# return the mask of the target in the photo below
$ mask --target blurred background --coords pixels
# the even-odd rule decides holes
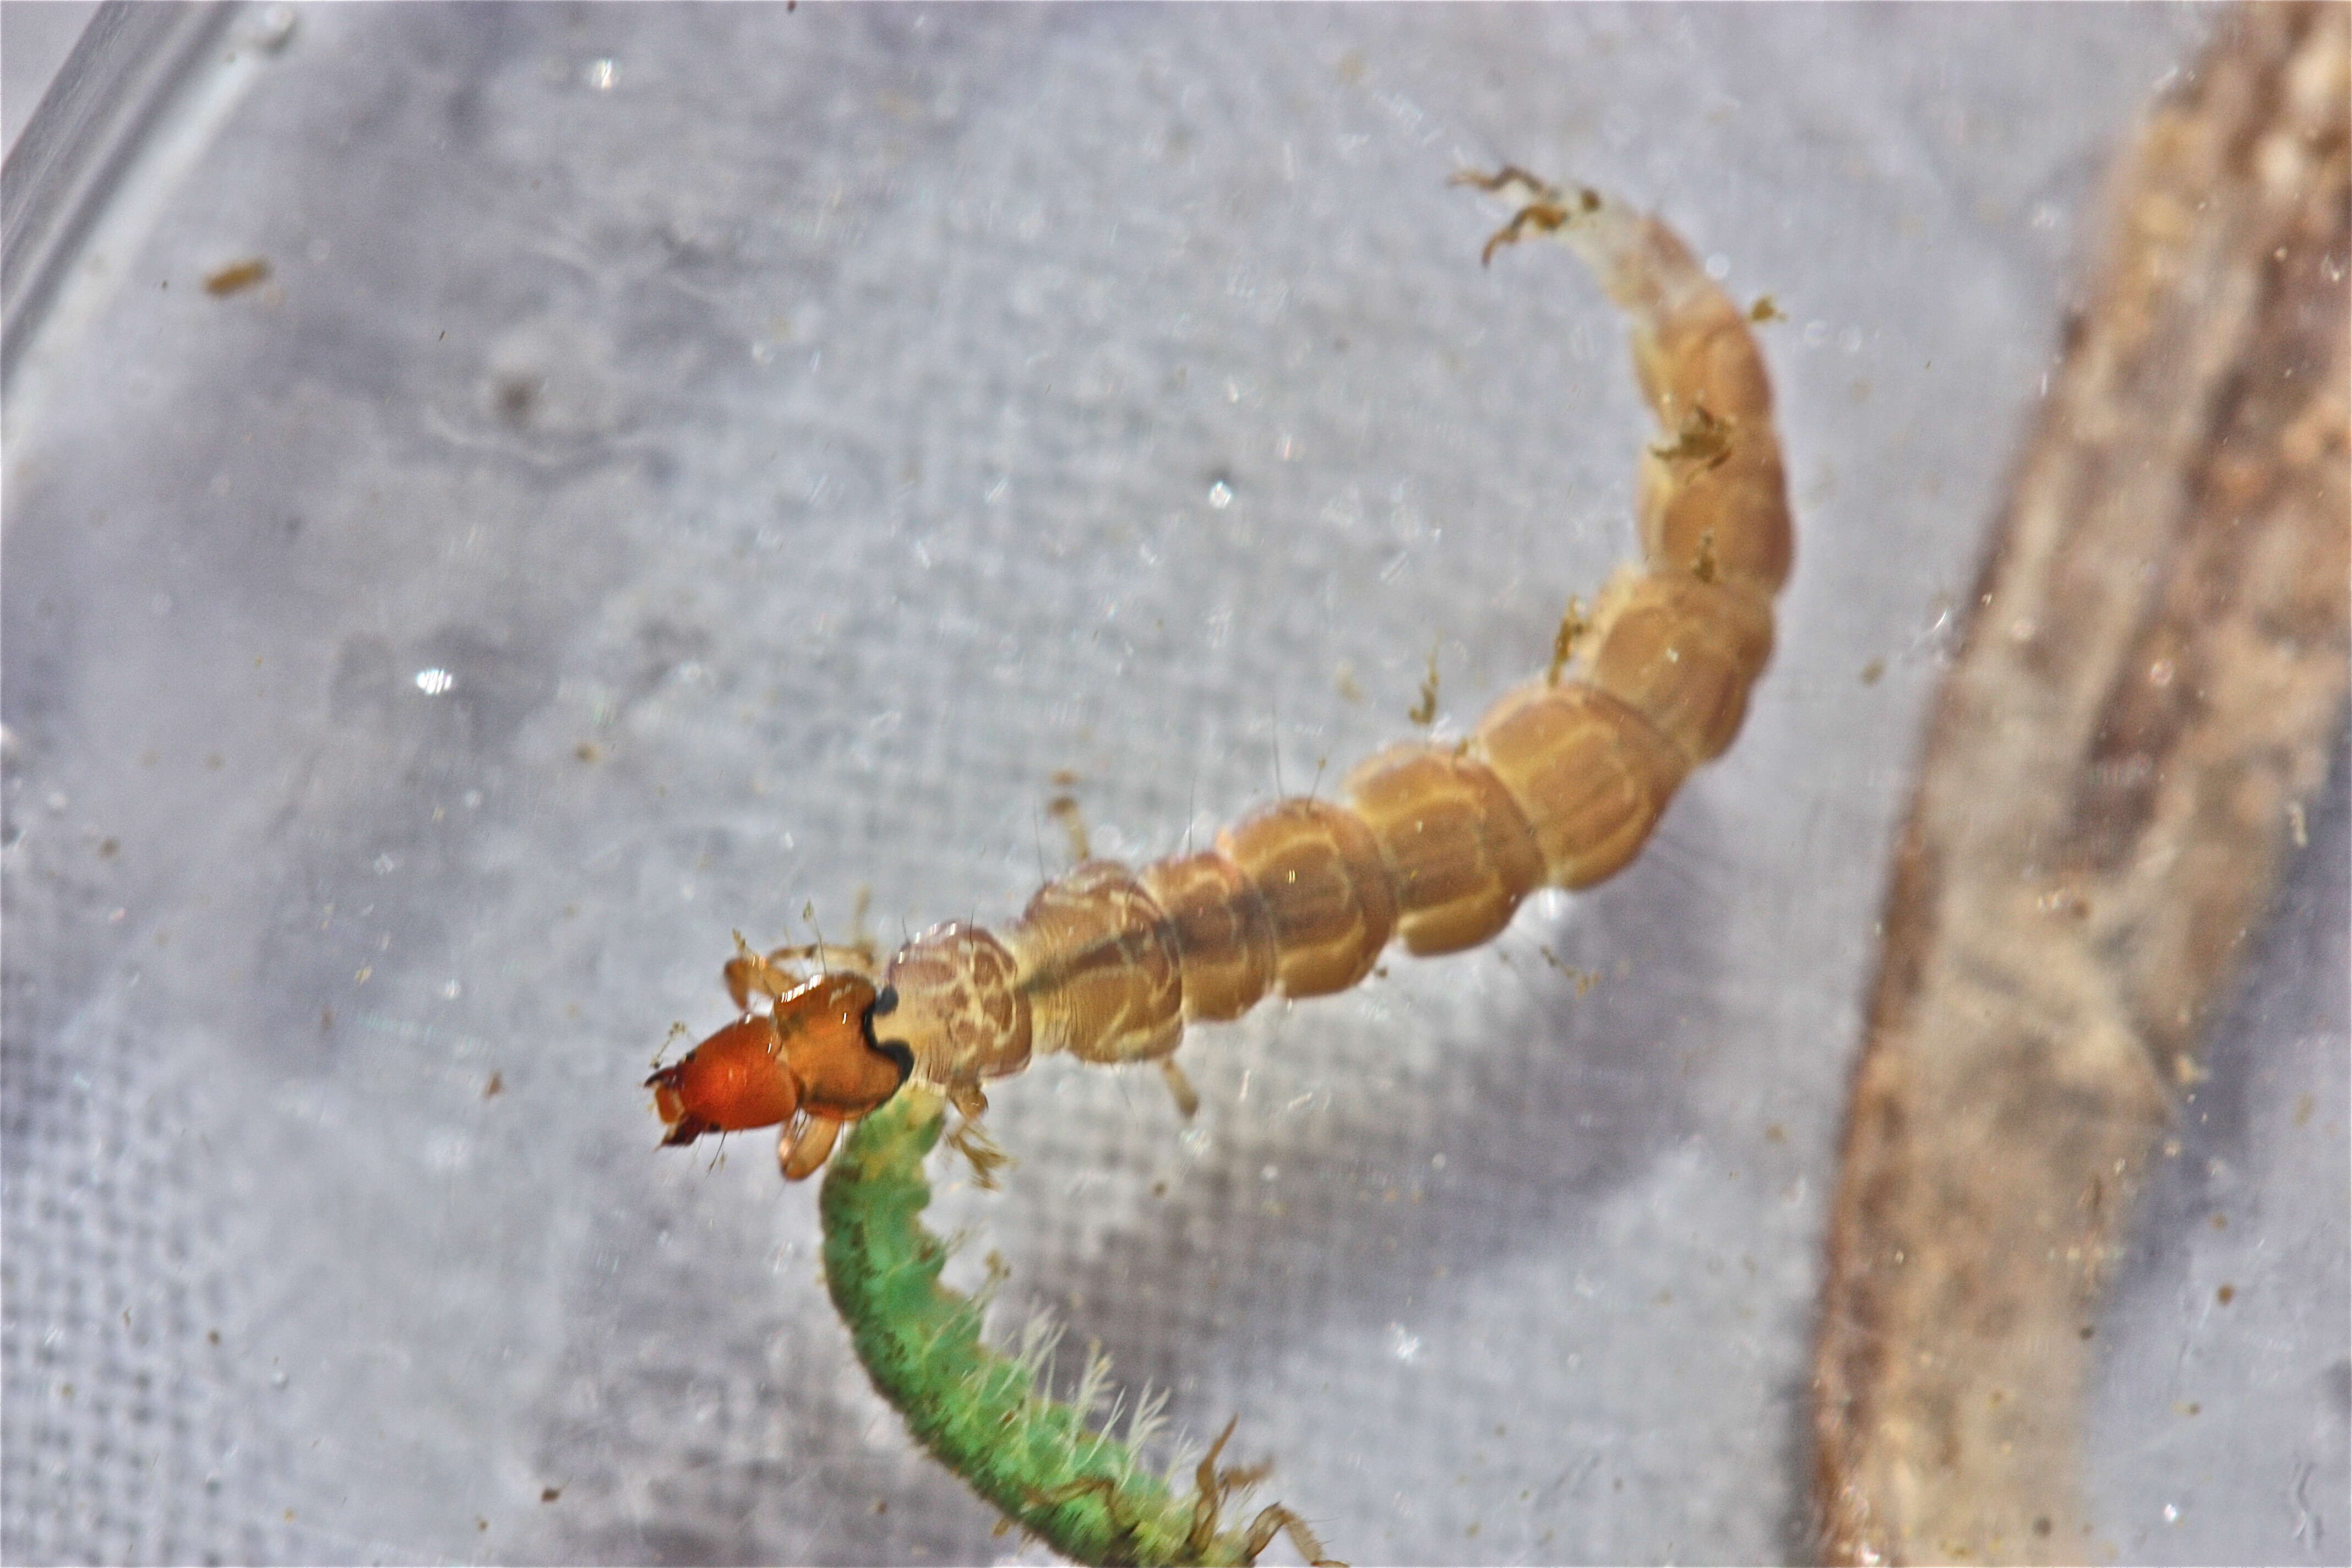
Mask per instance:
[[[39,99],[54,79],[98,7],[95,0],[51,0],[45,4],[11,3],[0,8],[5,26],[0,28],[0,143],[12,148]]]
[[[867,1384],[817,1279],[814,1191],[781,1185],[764,1138],[662,1152],[640,1079],[674,1025],[715,1026],[731,930],[762,944],[1009,917],[1072,853],[1052,800],[1071,795],[1099,854],[1151,858],[1402,737],[1433,657],[1442,737],[1543,663],[1560,609],[1630,555],[1633,459],[1647,434],[1615,319],[1563,250],[1476,254],[1503,212],[1445,180],[1507,159],[1655,207],[1743,300],[1762,294],[1801,532],[1777,656],[1737,747],[1685,789],[1643,858],[1601,890],[1536,900],[1496,945],[1192,1038],[1180,1055],[1205,1102],[1188,1125],[1156,1077],[1047,1063],[997,1089],[990,1131],[1020,1163],[994,1195],[942,1159],[935,1224],[971,1229],[961,1282],[1004,1260],[1003,1331],[1039,1308],[1066,1322],[1065,1387],[1096,1340],[1198,1440],[1223,1427],[1339,1555],[1360,1561],[1763,1561],[1804,1554],[1802,1398],[1822,1222],[1893,822],[2005,476],[2055,356],[2110,156],[2212,20],[2200,8],[246,7],[170,13],[88,47],[40,112],[114,151],[98,170],[40,152],[35,68],[87,7],[1,8],[12,222],[0,609],[6,938],[0,1080],[0,1554],[11,1560],[1034,1561],[919,1452]],[[2128,1561],[2341,1560],[2347,1521],[2346,810],[2342,765],[2109,1301],[2089,1448],[2102,1552]],[[17,268],[37,175],[79,191],[38,274]]]

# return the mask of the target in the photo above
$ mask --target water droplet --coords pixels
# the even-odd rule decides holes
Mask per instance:
[[[616,85],[618,72],[616,60],[608,57],[596,59],[589,63],[584,74],[586,82],[592,89],[602,91],[610,90]]]
[[[421,691],[429,696],[442,695],[451,689],[456,683],[453,672],[436,667],[420,670],[414,676],[414,683]]]
[[[1391,1353],[1401,1362],[1411,1364],[1419,1359],[1423,1347],[1421,1337],[1407,1331],[1401,1322],[1392,1321],[1388,1325]]]
[[[1209,502],[1213,509],[1221,510],[1229,507],[1234,499],[1235,491],[1226,480],[1220,479],[1213,483],[1208,492]]]
[[[2168,1524],[2177,1522],[2179,1517],[2179,1510],[2175,1505],[2168,1502],[2162,1507],[2162,1517]]]

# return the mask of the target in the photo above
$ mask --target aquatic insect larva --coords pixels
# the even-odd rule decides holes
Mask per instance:
[[[911,1435],[1015,1524],[1077,1563],[1251,1564],[1280,1531],[1309,1563],[1329,1561],[1307,1521],[1280,1504],[1265,1507],[1240,1529],[1223,1525],[1224,1508],[1264,1475],[1262,1468],[1217,1463],[1234,1425],[1200,1458],[1191,1496],[1183,1496],[1143,1459],[1168,1395],[1145,1394],[1129,1410],[1125,1439],[1115,1436],[1118,1405],[1104,1417],[1097,1407],[1109,1363],[1095,1353],[1075,1397],[1065,1403],[1038,1387],[1039,1371],[1055,1336],[1035,1319],[1016,1355],[992,1349],[982,1336],[985,1300],[955,1292],[940,1282],[950,1248],[919,1224],[930,1193],[922,1164],[941,1132],[945,1108],[937,1091],[916,1086],[861,1121],[832,1163],[821,1191],[826,1284],[877,1391],[904,1415]]]
[[[1461,745],[1409,742],[1372,756],[1347,776],[1341,802],[1298,796],[1274,802],[1219,834],[1214,849],[1129,868],[1090,858],[1038,890],[1019,920],[996,933],[957,921],[932,927],[902,947],[874,981],[871,959],[837,949],[738,954],[726,977],[742,1016],[649,1079],[670,1142],[784,1122],[779,1154],[787,1178],[806,1177],[825,1162],[841,1126],[876,1109],[909,1079],[940,1090],[969,1120],[986,1110],[982,1085],[1055,1050],[1102,1064],[1167,1059],[1189,1022],[1234,1020],[1274,991],[1297,999],[1340,991],[1364,979],[1391,940],[1419,956],[1457,952],[1492,940],[1538,887],[1584,888],[1614,874],[1636,855],[1686,773],[1729,745],[1773,646],[1772,600],[1790,571],[1793,540],[1768,378],[1747,318],[1665,226],[1586,189],[1566,194],[1508,167],[1456,178],[1522,204],[1486,253],[1535,232],[1552,234],[1581,255],[1630,320],[1636,374],[1664,437],[1641,458],[1641,563],[1620,569],[1582,632],[1562,631],[1574,657],[1498,700]],[[803,981],[789,963],[811,956],[824,972]]]

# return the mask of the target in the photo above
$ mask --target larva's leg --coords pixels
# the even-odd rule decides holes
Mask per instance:
[[[723,979],[730,994],[740,1011],[749,1011],[752,994],[763,996],[773,1002],[800,984],[803,977],[780,962],[789,957],[792,950],[782,949],[764,956],[751,948],[739,931],[734,933],[737,953],[724,965]]]
[[[763,955],[752,950],[738,931],[735,935],[738,952],[723,969],[727,989],[740,1009],[749,1010],[751,997],[755,994],[775,1001],[806,982],[809,977],[803,966],[812,963],[822,973],[845,972],[872,979],[880,973],[880,961],[869,939],[847,945],[823,943],[779,947]]]
[[[1034,1497],[1034,1501],[1040,1509],[1055,1509],[1081,1496],[1092,1496],[1102,1505],[1113,1529],[1117,1547],[1130,1550],[1139,1532],[1125,1495],[1115,1481],[1104,1476],[1086,1476]],[[1121,1550],[1105,1555],[1108,1561],[1139,1561],[1129,1550]]]
[[[950,1145],[964,1157],[972,1170],[975,1184],[984,1190],[996,1190],[999,1185],[996,1173],[1013,1162],[977,1122],[967,1117],[945,1138]]]
[[[1235,1415],[1196,1467],[1196,1492],[1191,1529],[1187,1538],[1188,1556],[1198,1561],[1217,1535],[1219,1519],[1224,1500],[1234,1491],[1255,1485],[1271,1472],[1271,1464],[1219,1468],[1216,1462],[1239,1423]],[[1245,1555],[1254,1560],[1254,1552]]]
[[[794,961],[803,963],[813,963],[823,972],[845,972],[874,979],[881,973],[881,960],[871,937],[861,937],[848,943],[822,942],[774,950],[768,954],[770,962]]]
[[[1216,1468],[1216,1461],[1238,1425],[1237,1414],[1208,1448],[1196,1468],[1196,1494],[1186,1544],[1188,1553],[1196,1557],[1214,1533],[1223,1499],[1224,1483]]]
[[[1579,646],[1591,627],[1580,598],[1571,595],[1555,631],[1554,647],[1544,683],[1550,688],[1558,686],[1563,670],[1576,655]]]
[[[1471,169],[1458,170],[1451,178],[1451,184],[1472,186],[1492,194],[1507,194],[1528,204],[1542,203],[1559,205],[1559,190],[1517,165],[1505,164],[1490,176]]]
[[[1601,204],[1597,194],[1588,189],[1578,191],[1572,205],[1561,191],[1515,165],[1506,165],[1490,176],[1470,170],[1458,171],[1451,182],[1505,195],[1521,204],[1508,223],[1488,238],[1482,251],[1482,264],[1490,263],[1496,249],[1519,241],[1529,227],[1549,235],[1568,226],[1578,215],[1597,210]]]
[[[1200,1097],[1185,1073],[1171,1057],[1162,1057],[1157,1065],[1181,1116],[1189,1121],[1197,1115],[1200,1106]]]
[[[1650,454],[1663,463],[1686,465],[1682,477],[1693,472],[1705,472],[1721,466],[1732,454],[1732,426],[1701,403],[1688,405],[1674,442],[1651,446]]]
[[[1279,1505],[1269,1505],[1255,1516],[1244,1537],[1244,1559],[1253,1563],[1276,1533],[1287,1534],[1295,1549],[1315,1568],[1346,1568],[1345,1564],[1326,1556],[1322,1543],[1306,1521],[1296,1512]]]
[[[786,1180],[796,1182],[806,1178],[826,1162],[843,1124],[832,1118],[809,1115],[796,1131],[789,1123],[778,1144],[779,1163]]]
[[[1520,207],[1507,223],[1488,238],[1482,249],[1482,265],[1489,264],[1496,250],[1504,246],[1518,242],[1528,228],[1533,227],[1546,234],[1558,230],[1569,222],[1571,215],[1566,208],[1550,203],[1538,201]]]

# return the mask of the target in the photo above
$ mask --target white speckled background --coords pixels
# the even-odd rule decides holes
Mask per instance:
[[[1538,900],[1497,945],[1187,1043],[1205,1110],[1188,1131],[1156,1079],[1049,1064],[999,1089],[992,1131],[1022,1161],[1002,1196],[950,1193],[934,1210],[1008,1263],[1007,1322],[1042,1302],[1139,1381],[1174,1386],[1177,1421],[1278,1461],[1270,1487],[1353,1561],[1769,1560],[1802,1551],[1801,1398],[1822,1216],[1891,823],[1994,502],[2050,360],[2110,151],[2210,16],[2153,8],[306,8],[280,52],[222,62],[8,386],[1,674],[7,729],[0,1554],[10,1560],[979,1561],[1036,1553],[916,1452],[865,1382],[815,1276],[814,1192],[781,1188],[765,1139],[661,1153],[638,1079],[672,1022],[718,1023],[728,940],[845,933],[862,889],[886,942],[939,917],[1003,918],[1067,851],[1045,806],[1066,768],[1100,850],[1146,858],[1401,735],[1435,642],[1444,733],[1543,659],[1560,605],[1624,558],[1640,412],[1610,312],[1557,247],[1476,260],[1497,210],[1444,183],[1461,163],[1509,158],[1651,204],[1791,320],[1768,329],[1801,526],[1779,656],[1736,750],[1684,792],[1643,861],[1592,897]],[[2093,1449],[2104,1549],[2128,1560],[2340,1560],[2347,1538],[2346,811],[2341,774],[2109,1315]],[[253,255],[270,282],[215,300],[202,278]]]

